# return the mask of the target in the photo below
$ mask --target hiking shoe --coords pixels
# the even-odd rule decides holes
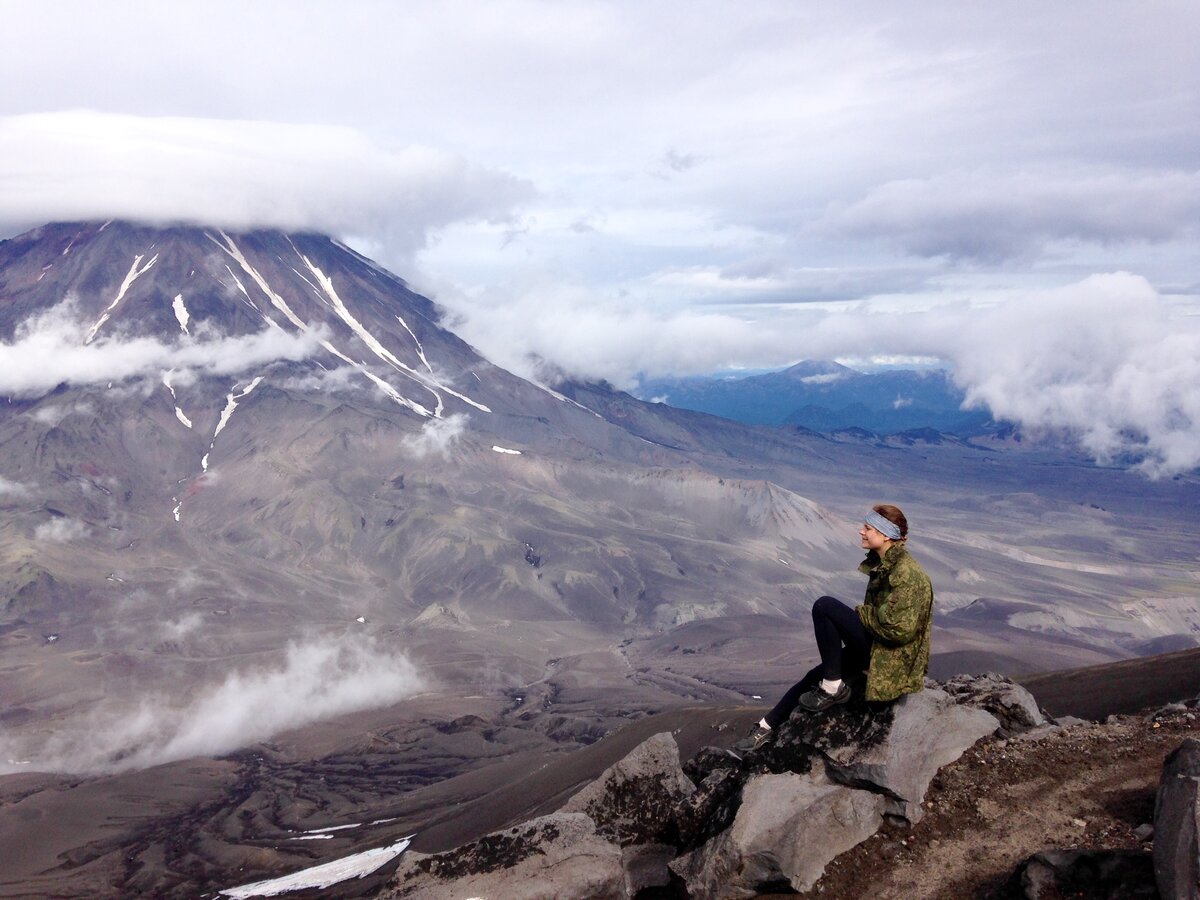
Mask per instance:
[[[734,744],[732,750],[736,754],[743,754],[758,750],[770,743],[775,738],[775,730],[756,726],[754,730],[746,737]]]
[[[848,684],[844,682],[836,693],[830,694],[822,690],[819,685],[805,693],[799,698],[799,705],[810,712],[822,712],[835,705],[846,703],[851,698],[852,692]]]

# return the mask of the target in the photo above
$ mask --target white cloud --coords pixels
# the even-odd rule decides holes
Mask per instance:
[[[39,423],[54,426],[58,424],[71,410],[59,404],[47,404],[29,413],[30,417],[35,421]]]
[[[977,310],[961,324],[961,337],[943,350],[953,364],[954,378],[968,390],[968,401],[987,406],[994,414],[1035,429],[1066,430],[1078,436],[1084,448],[1104,462],[1126,454],[1141,460],[1141,469],[1155,476],[1200,466],[1200,320],[1171,318],[1166,300],[1143,278],[1123,272],[1094,276],[1061,289],[1030,294],[990,309]]]
[[[799,380],[805,384],[826,384],[835,383],[846,378],[846,374],[834,372],[836,373],[817,374],[803,377]]]
[[[1108,245],[1132,241],[1166,241],[1196,233],[1200,216],[1200,171],[1127,171],[1083,172],[1073,169],[1068,172],[997,172],[948,173],[928,178],[893,181],[877,187],[834,217],[835,227],[851,235],[883,238],[916,255],[994,262],[1043,251],[1055,241],[1083,241]]]
[[[351,366],[342,365],[331,369],[316,368],[310,372],[293,375],[280,379],[277,383],[279,387],[287,390],[329,392],[363,392],[375,390],[358,370]]]
[[[15,499],[19,499],[27,496],[32,492],[29,486],[20,482],[12,481],[0,475],[0,498],[7,497]]]
[[[466,429],[470,417],[466,414],[453,414],[441,419],[432,419],[426,422],[419,433],[405,438],[402,442],[406,449],[419,458],[431,455],[444,457],[452,449]]]
[[[625,388],[634,385],[639,374],[700,373],[732,368],[790,364],[799,360],[857,357],[933,358],[946,361],[971,401],[1030,429],[1068,431],[1100,461],[1131,455],[1152,475],[1200,466],[1200,317],[1173,317],[1171,305],[1145,278],[1127,273],[1097,274],[1057,289],[980,293],[976,301],[943,302],[922,311],[905,311],[889,300],[841,305],[832,310],[803,307],[781,310],[757,323],[736,316],[683,310],[665,314],[639,308],[630,301],[601,297],[580,288],[551,294],[546,287],[484,303],[475,298],[469,316],[457,323],[465,337],[500,364],[532,377],[606,378]]]
[[[402,259],[424,246],[430,231],[459,220],[508,218],[513,204],[533,195],[528,182],[475,165],[456,155],[424,147],[385,148],[355,128],[327,125],[300,125],[275,122],[121,115],[81,110],[12,116],[0,120],[0,222],[16,229],[50,221],[122,218],[158,222],[195,221],[243,230],[257,226],[345,234],[371,233],[386,241],[392,256]]]
[[[138,769],[188,757],[222,755],[284,731],[334,716],[396,703],[420,689],[421,678],[406,657],[367,642],[343,640],[290,644],[280,665],[231,672],[221,683],[202,688],[182,705],[166,694],[149,694],[136,703],[106,700],[85,717],[66,723],[39,743],[10,737],[0,740],[0,772],[33,770],[87,773]],[[5,761],[29,760],[31,765],[19,767]]]
[[[203,624],[203,616],[197,612],[189,612],[174,620],[167,620],[162,622],[160,627],[164,638],[170,640],[178,640],[196,631]]]
[[[0,39],[0,114],[0,219],[11,224],[90,215],[210,218],[238,228],[254,222],[341,232],[410,279],[449,286],[436,299],[454,307],[461,333],[497,362],[521,372],[558,371],[630,384],[637,371],[684,374],[734,366],[769,368],[804,358],[934,356],[955,361],[980,398],[991,395],[962,338],[989,339],[971,320],[981,299],[1036,314],[1041,289],[1075,290],[1090,272],[1135,271],[1157,286],[1182,285],[1175,309],[1194,313],[1200,185],[1197,163],[1200,18],[1187,3],[1115,0],[1098,16],[1084,3],[1043,4],[1016,17],[1005,5],[970,8],[945,0],[914,6],[702,2],[681,16],[678,4],[463,2],[328,6],[297,17],[283,0],[182,2],[155,7],[115,0],[61,11],[54,3],[15,6]],[[1116,397],[1096,407],[1119,435],[1148,428]],[[1025,421],[1077,423],[1064,403],[1054,416],[1021,400]],[[1022,355],[1002,334],[982,356],[1001,366]],[[1157,440],[1186,430],[1179,410],[1148,424]],[[1149,389],[1144,366],[1134,365],[1136,389]],[[1062,383],[1094,385],[1100,383],[1079,371]],[[1112,390],[1136,390],[1114,375]]]
[[[73,519],[56,517],[40,524],[35,528],[34,537],[37,541],[52,543],[66,543],[82,537],[88,533],[89,529],[86,523]]]
[[[174,369],[183,385],[189,371],[215,375],[229,375],[263,367],[274,361],[303,359],[320,350],[321,331],[314,329],[293,335],[274,328],[243,336],[183,336],[173,345],[148,337],[103,336],[86,345],[86,327],[77,320],[72,302],[67,301],[22,323],[11,342],[0,342],[0,395],[37,398],[64,382],[78,385],[117,382],[141,378],[161,379],[163,373]],[[58,407],[44,412],[40,420],[50,421],[62,410]]]

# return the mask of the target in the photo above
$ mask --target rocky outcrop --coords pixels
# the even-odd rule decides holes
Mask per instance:
[[[1154,812],[1154,872],[1160,896],[1172,900],[1194,900],[1200,896],[1200,741],[1189,738],[1165,760]]]
[[[956,704],[951,696],[935,687],[888,704],[852,703],[816,717],[799,711],[781,730],[775,741],[741,761],[737,771],[716,782],[725,797],[724,803],[692,804],[707,821],[730,821],[729,826],[671,864],[672,869],[683,878],[694,897],[751,897],[770,890],[805,890],[813,885],[833,858],[875,833],[885,815],[912,823],[920,820],[923,794],[939,768],[957,758],[980,738],[997,731],[998,719],[980,709]],[[742,788],[736,795],[726,782],[740,778]],[[715,756],[710,779],[720,772],[721,758]]]
[[[850,788],[832,782],[822,771],[805,775],[771,774],[752,776],[743,787],[740,806],[731,826],[702,846],[674,861],[670,867],[683,878],[692,897],[754,897],[761,893],[807,889],[815,883],[830,860],[873,834],[879,827],[886,799],[878,793]]]
[[[1003,738],[1047,725],[1048,721],[1030,692],[1005,676],[994,673],[987,673],[979,676],[965,675],[953,676],[940,686],[958,703],[972,706],[982,709],[996,717],[1000,724],[999,737]]]
[[[618,763],[607,770],[595,781],[573,796],[562,808],[562,812],[579,812],[588,815],[596,824],[597,832],[622,846],[642,844],[677,844],[681,838],[677,811],[697,790],[680,765],[678,745],[670,734],[663,733],[646,740]]]
[[[932,778],[941,767],[956,759],[979,739],[997,731],[997,720],[987,712],[970,706],[959,706],[950,695],[939,689],[928,689],[906,696],[892,705],[890,727],[876,740],[846,743],[820,747],[829,777],[841,784],[878,793],[886,798],[884,812],[915,824],[923,816],[921,801]]]
[[[412,854],[398,869],[394,882],[400,887],[393,897],[433,897],[498,896],[528,898],[555,897],[633,897],[642,889],[667,885],[672,877],[667,865],[678,853],[689,800],[697,788],[681,768],[677,743],[669,733],[652,736],[570,799],[559,812],[486,837],[449,852],[432,855]]]
[[[707,747],[681,766],[677,744],[671,734],[654,735],[569,800],[558,813],[486,837],[455,850],[430,856],[411,854],[396,872],[393,897],[506,896],[632,897],[642,890],[682,881],[689,895],[698,898],[750,897],[768,891],[803,891],[813,886],[833,858],[869,837],[886,821],[911,824],[921,820],[923,796],[935,774],[980,739],[1004,727],[1009,734],[1046,722],[1024,689],[998,676],[986,676],[977,686],[959,677],[947,691],[935,684],[890,704],[869,704],[859,699],[817,716],[800,711],[778,729],[774,742],[744,755]]]
[[[387,897],[429,900],[460,900],[465,897],[503,897],[515,900],[555,900],[562,897],[608,900],[633,896],[626,885],[621,848],[597,835],[594,821],[580,813],[561,813],[543,817],[487,836],[446,853],[431,855],[408,853],[402,859],[393,880],[394,891]]]
[[[627,887],[632,895],[645,888],[666,886],[670,881],[669,862],[675,857],[682,838],[682,826],[687,817],[680,814],[697,788],[680,767],[678,745],[670,734],[662,733],[647,739],[622,760],[604,772],[601,777],[572,797],[562,809],[564,813],[585,813],[595,824],[597,833],[621,847]]]

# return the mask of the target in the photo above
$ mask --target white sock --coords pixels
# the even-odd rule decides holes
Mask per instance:
[[[833,679],[835,680],[822,679],[820,686],[821,690],[826,693],[832,695],[837,693],[841,688],[843,683],[842,679]]]
[[[765,718],[765,717],[759,720],[758,727],[766,730],[771,730],[771,727]]]

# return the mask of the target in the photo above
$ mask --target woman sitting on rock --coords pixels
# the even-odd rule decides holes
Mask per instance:
[[[881,504],[873,507],[859,532],[862,547],[869,552],[858,569],[869,577],[863,604],[853,609],[831,596],[820,596],[811,610],[821,663],[806,674],[759,723],[749,742],[755,748],[769,740],[777,726],[786,721],[797,705],[811,712],[821,712],[850,699],[852,691],[846,680],[866,671],[865,699],[869,701],[891,701],[904,694],[922,690],[929,660],[933,594],[930,579],[907,550],[908,523],[899,507]]]

